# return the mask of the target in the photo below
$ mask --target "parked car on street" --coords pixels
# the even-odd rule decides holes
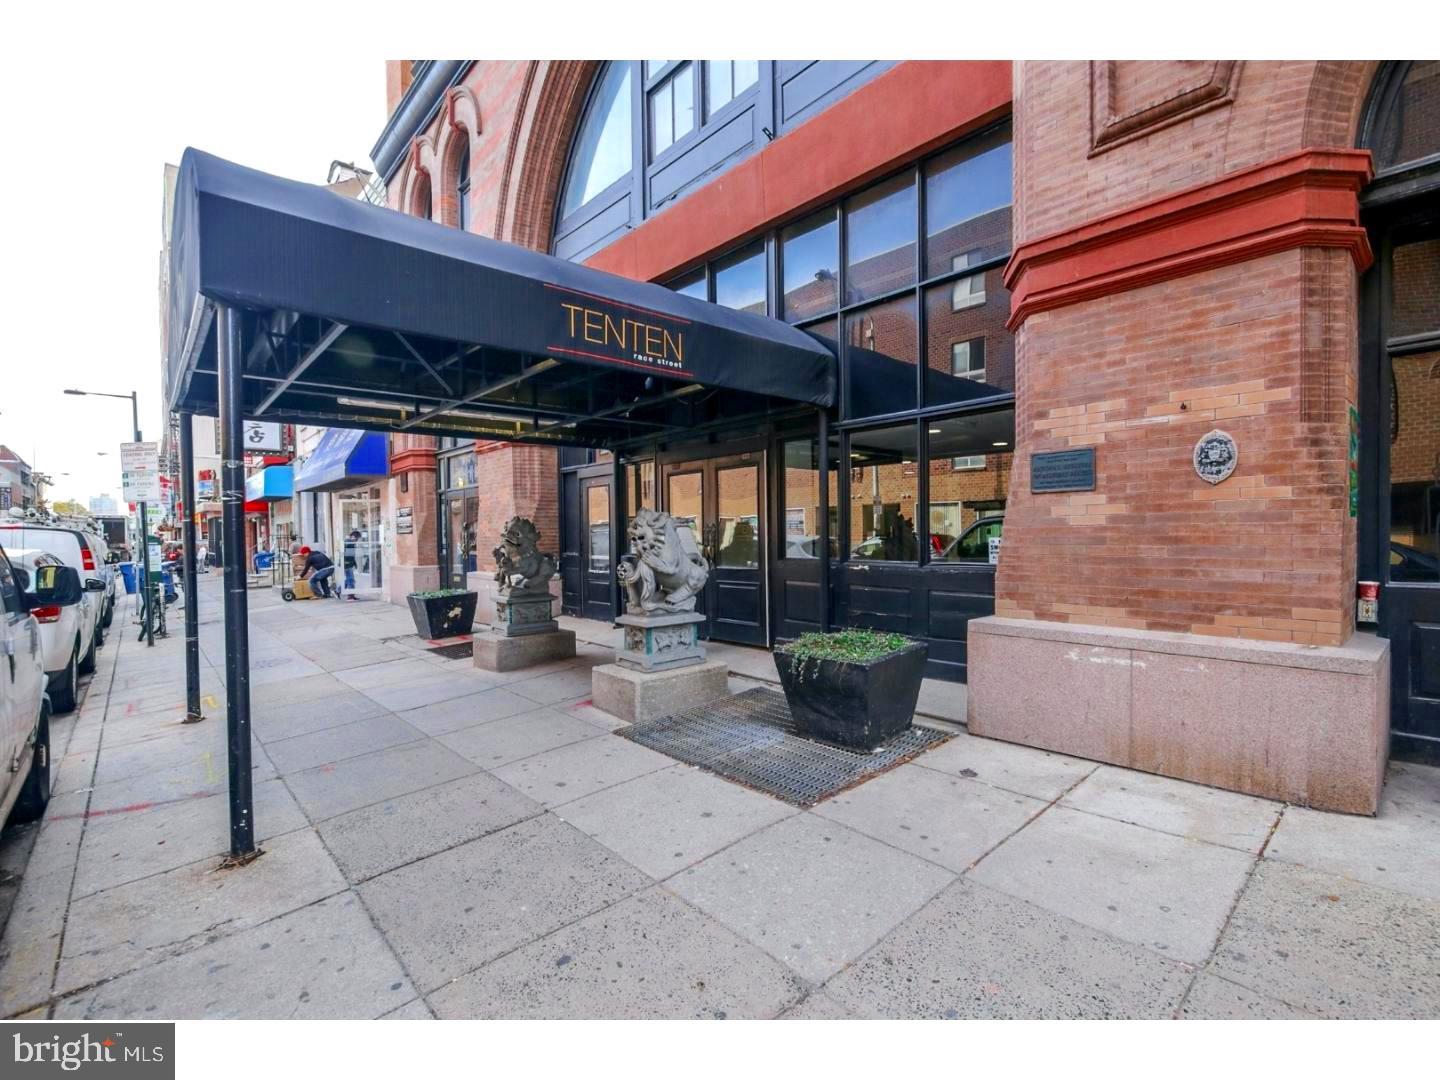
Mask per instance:
[[[71,524],[43,524],[27,521],[0,521],[0,540],[9,550],[32,549],[50,552],[79,572],[83,583],[88,578],[97,578],[105,583],[103,602],[99,612],[99,625],[105,629],[111,625],[119,587],[118,558],[112,557],[107,543],[99,533]]]
[[[27,822],[42,816],[50,796],[49,739],[49,712],[39,626],[31,613],[32,595],[27,590],[36,584],[23,572],[16,574],[4,551],[0,548],[0,753],[8,768],[0,771],[0,821]],[[53,583],[49,595],[34,593],[34,600],[57,599]],[[78,578],[70,571],[71,584],[78,597]]]
[[[93,673],[102,632],[99,625],[104,582],[96,577],[80,579],[82,583],[73,602],[31,605],[30,614],[38,624],[51,705],[56,713],[70,712],[76,705],[79,675]],[[30,581],[52,580],[56,568],[69,568],[61,558],[49,552],[32,549],[11,549],[10,560],[13,568],[22,570]]]

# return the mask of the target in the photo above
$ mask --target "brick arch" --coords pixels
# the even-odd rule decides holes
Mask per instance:
[[[438,158],[433,141],[427,134],[414,139],[408,155],[400,188],[401,192],[398,208],[401,212],[414,216],[419,216],[422,197],[428,190],[433,211],[438,202],[435,179],[438,174]]]
[[[555,207],[568,158],[570,144],[590,88],[601,67],[602,61],[533,61],[527,69],[521,91],[521,102],[506,153],[494,236],[535,250],[548,251],[552,239]]]
[[[1321,61],[1315,63],[1307,95],[1302,133],[1302,147],[1353,147],[1358,145],[1362,115],[1374,79],[1381,66],[1380,61]]]
[[[478,140],[482,130],[479,106],[468,86],[460,85],[448,91],[444,100],[442,118],[435,137],[438,142],[435,167],[432,172],[432,195],[436,212],[435,221],[455,227],[459,222],[457,174],[459,150],[468,146],[473,171],[474,164],[478,159]],[[434,183],[434,176],[439,178],[439,184]]]

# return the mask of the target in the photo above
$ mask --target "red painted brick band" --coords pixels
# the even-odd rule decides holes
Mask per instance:
[[[1359,270],[1368,267],[1373,258],[1365,230],[1359,223],[1358,193],[1373,175],[1368,150],[1320,149],[1303,151],[1103,218],[1019,246],[1006,267],[1004,279],[1013,294],[1009,328],[1014,330],[1032,314],[1296,247],[1347,248]]]

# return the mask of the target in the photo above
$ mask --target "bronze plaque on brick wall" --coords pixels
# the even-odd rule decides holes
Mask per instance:
[[[1031,457],[1031,493],[1078,491],[1093,491],[1095,487],[1095,451],[1093,447],[1079,449],[1035,454]]]

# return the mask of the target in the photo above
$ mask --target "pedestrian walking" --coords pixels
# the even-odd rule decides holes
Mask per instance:
[[[355,590],[355,571],[357,567],[357,558],[361,534],[359,530],[352,530],[346,538],[342,556],[342,564],[344,572],[344,579],[343,588],[348,592]]]

